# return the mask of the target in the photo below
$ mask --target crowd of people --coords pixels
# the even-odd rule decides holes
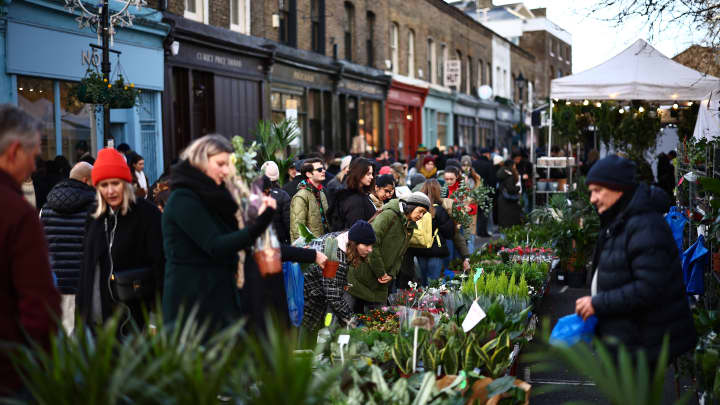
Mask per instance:
[[[329,311],[340,326],[354,326],[357,315],[387,303],[389,294],[413,281],[425,286],[458,259],[466,270],[478,237],[488,237],[499,228],[519,224],[532,205],[527,197],[532,186],[534,170],[523,151],[503,152],[480,148],[470,155],[455,145],[443,151],[421,147],[410,161],[395,161],[387,150],[372,157],[326,154],[322,147],[295,160],[282,187],[279,181],[283,174],[274,161],[258,162],[263,192],[249,221],[230,181],[234,173],[232,144],[223,135],[207,135],[193,141],[153,185],[144,173],[144,159],[125,144],[99,150],[96,159],[83,149],[74,167],[59,157],[54,160],[53,175],[39,177],[40,129],[33,118],[15,106],[0,106],[0,296],[0,342],[37,343],[47,349],[50,336],[57,332],[59,319],[69,332],[80,318],[91,331],[120,313],[119,338],[147,326],[146,312],[160,310],[165,324],[172,326],[192,312],[197,320],[208,325],[211,333],[245,317],[250,332],[262,334],[266,329],[267,313],[273,313],[287,329],[291,329],[283,272],[264,277],[252,252],[256,241],[270,228],[276,233],[282,262],[308,263],[304,276],[304,315],[299,333],[312,339]],[[604,227],[612,228],[618,219],[649,211],[641,197],[650,201],[651,190],[636,186],[634,166],[624,160],[595,162],[596,158],[583,166]],[[585,317],[597,313],[606,332],[613,330],[608,316],[622,310],[623,301],[615,294],[609,274],[593,279],[593,297],[578,299],[577,312]],[[0,395],[22,395],[22,384],[11,364],[9,350],[0,350]],[[494,209],[485,211],[477,202],[458,197],[460,189],[491,188]],[[336,242],[337,270],[333,278],[324,276],[329,240]],[[660,185],[670,187],[675,178],[667,156],[658,163]],[[641,217],[665,231],[661,218],[653,212]],[[598,246],[608,250],[616,235],[608,231]],[[452,215],[462,209],[472,220],[461,224]],[[304,242],[303,227],[313,234],[312,242]],[[667,260],[677,262],[677,251]],[[638,250],[659,251],[639,245]],[[650,300],[650,290],[640,298]]]
[[[414,280],[426,285],[448,268],[452,259],[460,258],[465,269],[477,235],[489,236],[498,224],[519,223],[520,217],[504,219],[507,207],[514,205],[513,215],[521,211],[521,183],[516,162],[484,148],[472,157],[456,147],[429,151],[421,146],[412,161],[394,161],[386,150],[373,157],[325,154],[322,148],[297,158],[288,171],[285,185],[279,185],[281,174],[275,161],[259,162],[263,194],[250,221],[243,214],[231,183],[233,147],[226,137],[212,134],[196,139],[153,185],[144,172],[144,159],[126,144],[100,149],[95,158],[79,143],[77,161],[72,167],[61,155],[50,163],[39,159],[41,142],[38,123],[15,106],[1,106],[0,111],[0,187],[4,196],[2,201],[0,277],[4,279],[0,301],[0,341],[27,343],[29,338],[45,346],[60,325],[71,332],[79,318],[90,331],[105,324],[112,316],[120,316],[119,338],[147,326],[147,313],[160,313],[168,326],[183,319],[191,312],[213,332],[245,317],[250,331],[264,333],[267,313],[272,312],[290,329],[286,292],[282,273],[263,276],[252,252],[257,239],[271,227],[277,237],[282,262],[309,263],[304,282],[305,314],[299,333],[313,336],[326,312],[332,312],[340,325],[354,325],[357,314],[386,303],[390,293]],[[472,189],[485,185],[497,191],[497,199],[505,208],[483,213],[473,201],[459,201],[456,197],[460,184]],[[0,394],[17,393],[21,386],[6,350],[0,356]],[[332,279],[321,275],[329,257],[324,254],[328,238],[337,240],[338,271]],[[474,220],[463,227],[450,217],[453,209],[464,209]],[[301,224],[316,237],[311,243],[299,243]]]

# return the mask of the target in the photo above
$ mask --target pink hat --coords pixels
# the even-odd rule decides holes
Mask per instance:
[[[378,175],[392,174],[392,168],[389,166],[383,166],[379,171]]]

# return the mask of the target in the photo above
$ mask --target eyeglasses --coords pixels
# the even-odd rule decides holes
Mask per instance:
[[[322,167],[318,167],[320,168],[314,168],[313,171],[317,171],[315,172],[321,173],[325,171],[326,170]]]

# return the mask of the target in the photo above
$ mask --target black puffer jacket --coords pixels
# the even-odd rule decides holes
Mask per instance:
[[[345,189],[337,193],[335,205],[330,208],[330,219],[333,232],[347,230],[358,220],[363,220],[368,221],[377,211],[374,204],[370,198],[369,194],[355,190]]]
[[[652,362],[658,358],[664,334],[670,334],[670,354],[672,359],[695,346],[696,335],[683,284],[680,255],[670,230],[662,215],[666,203],[660,193],[652,192],[648,186],[640,184],[626,207],[604,228],[597,249],[597,292],[591,300],[599,321],[595,331],[600,337],[615,336],[631,350],[644,349]]]
[[[270,196],[276,200],[277,204],[277,208],[273,217],[273,225],[281,243],[287,244],[291,244],[290,237],[290,205],[291,201],[288,193],[281,188],[275,187],[270,190]]]
[[[52,269],[57,277],[59,291],[63,294],[73,294],[77,291],[83,254],[83,244],[85,237],[85,232],[90,212],[95,208],[96,194],[93,188],[79,181],[72,179],[68,179],[57,184],[48,194],[46,203],[42,208],[40,214],[48,244],[51,264]]]

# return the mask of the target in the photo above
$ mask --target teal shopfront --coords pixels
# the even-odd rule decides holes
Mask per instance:
[[[453,121],[453,111],[454,95],[451,90],[435,86],[431,86],[425,101],[423,112],[424,116],[423,123],[423,144],[430,148],[437,147],[442,151],[448,147],[455,144]]]
[[[161,22],[162,14],[146,8],[134,13],[138,16],[131,27],[117,27],[112,49],[120,53],[111,53],[112,81],[120,74],[142,92],[135,107],[127,109],[112,109],[111,114],[111,134],[103,134],[102,110],[100,106],[82,103],[75,98],[74,89],[89,69],[100,69],[101,51],[90,46],[98,44],[98,36],[89,28],[79,29],[77,21],[78,11],[71,15],[60,2],[32,0],[16,0],[4,7],[6,23],[1,25],[0,34],[1,53],[6,59],[0,68],[0,103],[15,103],[42,123],[42,158],[49,161],[59,155],[64,156],[73,165],[78,159],[78,150],[87,146],[93,156],[112,138],[116,144],[124,142],[144,157],[146,173],[150,181],[154,181],[162,171],[163,161],[161,98],[164,80],[164,57],[163,42],[169,27]]]

